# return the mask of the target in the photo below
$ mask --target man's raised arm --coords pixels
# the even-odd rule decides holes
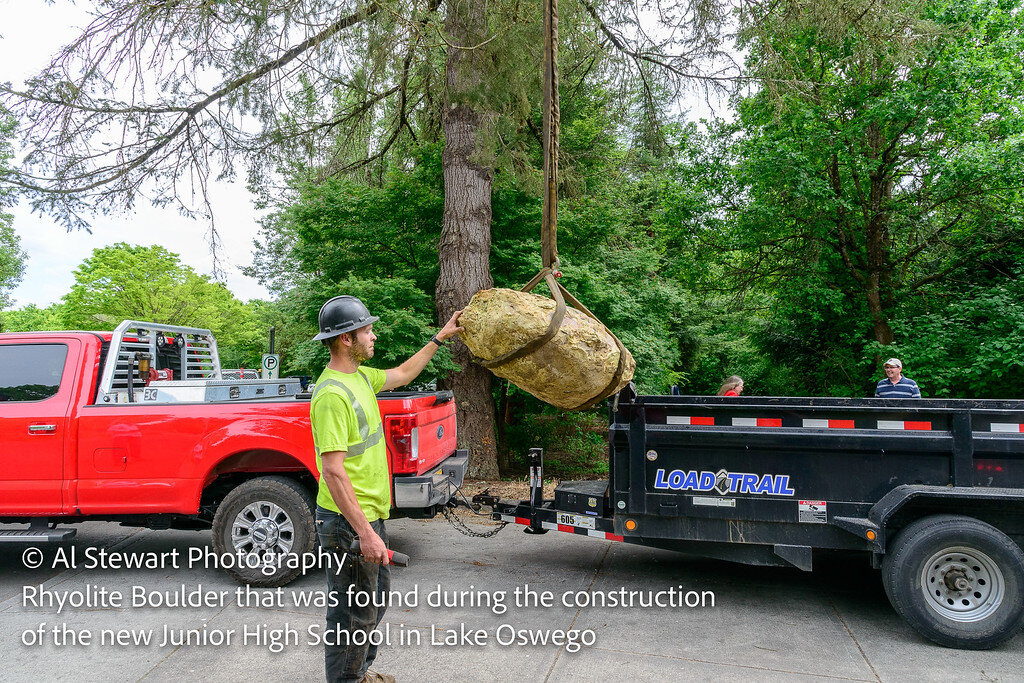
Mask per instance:
[[[420,374],[436,352],[442,342],[463,330],[457,323],[457,319],[462,311],[455,311],[444,326],[425,346],[399,366],[385,371],[386,379],[382,390],[394,389],[410,383]]]

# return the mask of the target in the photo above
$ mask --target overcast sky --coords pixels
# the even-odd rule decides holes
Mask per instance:
[[[33,304],[43,307],[59,300],[73,284],[73,269],[96,248],[120,242],[148,245],[160,245],[181,256],[183,262],[200,273],[209,274],[213,269],[207,237],[208,224],[204,219],[194,220],[180,216],[175,209],[156,209],[141,201],[131,213],[95,217],[91,222],[92,234],[81,231],[68,233],[48,217],[31,213],[25,201],[14,209],[14,227],[28,256],[24,278],[12,294],[15,308]],[[39,0],[0,0],[0,82],[9,81],[19,86],[24,78],[37,74],[55,51],[75,37],[89,19],[84,9],[65,2],[49,5]],[[215,183],[210,191],[217,228],[223,243],[220,254],[226,285],[239,299],[269,298],[268,292],[254,280],[241,274],[240,268],[251,262],[258,217],[244,183]]]

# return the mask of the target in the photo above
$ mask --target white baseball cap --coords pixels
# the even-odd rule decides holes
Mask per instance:
[[[889,366],[894,366],[902,369],[902,364],[900,360],[896,358],[891,358],[885,361],[884,365]]]

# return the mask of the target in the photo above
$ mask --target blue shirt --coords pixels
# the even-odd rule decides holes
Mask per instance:
[[[905,377],[902,377],[895,385],[887,378],[882,379],[877,383],[875,397],[888,398],[921,398],[921,392],[916,382]]]

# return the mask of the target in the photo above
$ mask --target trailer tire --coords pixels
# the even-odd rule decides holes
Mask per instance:
[[[884,588],[894,608],[910,625],[927,638],[943,646],[966,649],[989,649],[1011,639],[1024,628],[1024,553],[1013,540],[993,526],[971,517],[937,514],[915,521],[900,532],[884,557],[882,567]]]
[[[314,520],[314,498],[300,483],[286,477],[269,476],[248,480],[231,490],[217,508],[212,527],[214,549],[225,571],[239,582],[259,587],[277,587],[291,582],[302,572],[301,557],[314,550],[316,539]]]

